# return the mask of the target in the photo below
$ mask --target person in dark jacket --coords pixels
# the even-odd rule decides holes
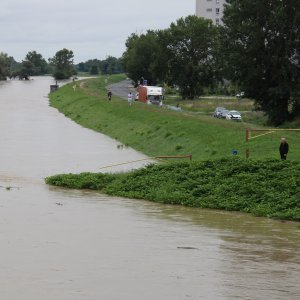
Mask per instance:
[[[287,143],[285,138],[281,138],[281,140],[279,148],[280,155],[282,160],[286,160],[289,149],[289,147],[288,143]]]
[[[110,89],[109,89],[107,93],[108,99],[110,101],[111,101],[112,95],[112,93]]]

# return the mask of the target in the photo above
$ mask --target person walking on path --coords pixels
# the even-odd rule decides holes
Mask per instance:
[[[129,92],[128,97],[128,102],[129,106],[131,106],[133,98],[133,96],[131,92]]]
[[[288,143],[287,143],[285,138],[283,138],[285,137],[281,138],[281,140],[280,144],[279,149],[281,160],[286,160],[289,149],[289,147]]]
[[[112,93],[110,89],[109,89],[107,94],[109,102],[110,100],[111,102],[112,94]]]

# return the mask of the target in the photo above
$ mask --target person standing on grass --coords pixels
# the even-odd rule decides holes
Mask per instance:
[[[285,138],[283,138],[285,137],[281,138],[280,147],[279,145],[279,150],[281,158],[281,160],[286,160],[289,149],[289,147],[288,143],[287,143]]]
[[[131,92],[129,92],[128,97],[128,104],[131,106],[133,98],[133,96]]]
[[[110,100],[111,102],[112,94],[112,93],[110,89],[109,89],[107,94],[109,102]]]

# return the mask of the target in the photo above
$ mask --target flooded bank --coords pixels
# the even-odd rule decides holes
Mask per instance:
[[[44,77],[28,82],[12,81],[0,84],[0,132],[1,136],[0,181],[0,239],[1,247],[0,268],[0,295],[2,299],[90,300],[107,299],[145,300],[204,299],[300,299],[300,229],[297,224],[252,217],[244,214],[221,212],[160,205],[143,201],[108,197],[96,192],[67,190],[44,185],[43,178],[50,175],[69,172],[98,171],[100,167],[120,162],[142,159],[143,155],[131,149],[120,149],[116,141],[79,126],[49,106],[47,96],[52,79]]]

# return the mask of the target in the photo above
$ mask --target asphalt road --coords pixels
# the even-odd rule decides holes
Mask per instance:
[[[133,85],[131,80],[125,80],[118,83],[113,84],[108,86],[107,88],[111,89],[112,94],[114,97],[114,95],[126,100],[127,100],[127,96],[129,92],[132,92],[135,98],[135,89]],[[181,111],[183,110],[179,107],[177,107],[169,105],[163,105],[163,107],[172,110],[177,111]]]
[[[109,89],[110,87],[113,97],[114,95],[124,99],[127,100],[127,96],[129,92],[132,92],[134,96],[135,94],[135,89],[133,85],[132,84],[131,80],[125,80],[118,83],[114,84],[108,86]]]

